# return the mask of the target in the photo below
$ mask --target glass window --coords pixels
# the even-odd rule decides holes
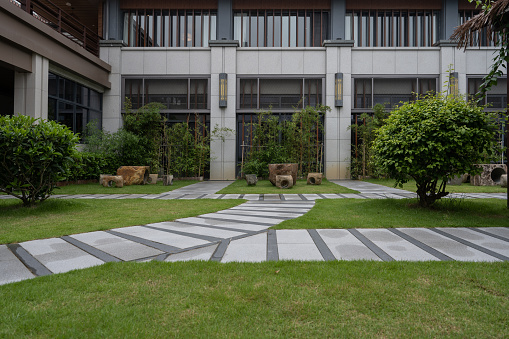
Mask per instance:
[[[491,87],[490,91],[488,91],[484,100],[483,104],[488,105],[487,110],[495,111],[505,109],[507,106],[507,78],[499,78],[497,81],[497,85]],[[481,86],[482,86],[483,80],[482,78],[468,78],[468,93],[470,98],[474,99],[476,94]]]
[[[141,107],[144,105],[143,102],[143,93],[142,80],[140,79],[126,79],[125,84],[125,93],[124,97],[128,98],[131,102],[132,106],[132,108],[136,109]]]

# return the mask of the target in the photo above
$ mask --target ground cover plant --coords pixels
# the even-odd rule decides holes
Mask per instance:
[[[139,185],[123,186],[122,188],[112,187],[104,187],[98,183],[80,184],[73,184],[60,187],[55,190],[55,194],[158,194],[173,191],[173,190],[197,183],[199,181],[193,180],[175,180],[171,186],[163,186],[163,182],[158,182],[155,184]]]
[[[500,199],[452,199],[447,198],[439,202],[431,209],[419,207],[417,199],[357,199],[317,200],[314,207],[302,217],[285,221],[271,228],[277,229],[344,228],[382,228],[407,227],[509,227],[509,212],[505,207],[507,201]]]
[[[297,180],[296,185],[289,189],[281,189],[271,184],[269,180],[259,180],[255,186],[248,186],[244,179],[234,181],[228,186],[218,192],[218,194],[316,194],[321,193],[325,194],[332,193],[357,193],[359,192],[338,185],[328,181],[324,178],[321,185],[307,185],[307,181],[303,179]]]
[[[75,337],[86,338],[109,337],[273,337],[296,338],[325,337],[503,337],[509,332],[509,292],[509,263],[409,262],[287,262],[243,263],[190,262],[184,263],[109,263],[98,267],[38,278],[0,286],[0,337]]]
[[[136,199],[116,200],[106,199],[102,200],[60,199],[51,199],[42,204],[30,209],[22,208],[20,203],[13,199],[1,199],[0,204],[0,244],[26,241],[101,230],[173,220],[207,213],[211,213],[233,207],[244,202],[244,200],[201,200],[198,202],[190,200],[152,200]]]
[[[446,190],[451,193],[505,193],[506,189],[499,186],[475,186],[468,183],[464,183],[460,185],[448,185]],[[395,187],[396,183],[396,179],[362,179],[364,181],[385,186],[390,187]],[[411,179],[398,188],[412,192],[416,192],[416,185],[415,180]]]

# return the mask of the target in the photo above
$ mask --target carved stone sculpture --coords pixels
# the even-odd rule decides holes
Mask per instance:
[[[505,175],[501,175],[500,182],[501,187],[503,188],[507,188],[507,174],[503,174]]]
[[[276,176],[279,175],[291,175],[293,179],[293,185],[297,184],[296,183],[298,167],[298,164],[294,163],[288,163],[286,164],[270,164],[268,165],[269,169],[269,181],[274,185],[276,185]]]
[[[293,177],[290,175],[277,175],[276,178],[276,187],[283,189],[285,189],[293,187]]]
[[[249,187],[250,186],[255,186],[257,182],[257,175],[255,174],[246,174],[245,177],[246,181]]]
[[[117,175],[124,177],[124,185],[128,186],[133,185],[145,184],[149,181],[150,166],[122,166],[117,169]]]
[[[163,175],[163,186],[168,186],[173,185],[173,175]]]
[[[155,184],[157,183],[158,175],[156,174],[149,174],[149,176],[148,183],[151,184]]]
[[[308,185],[320,185],[322,182],[323,174],[321,173],[308,173],[307,182]]]
[[[480,175],[474,176],[473,181],[471,181],[474,186],[492,186],[499,185],[501,179],[501,175],[506,174],[507,172],[507,166],[504,164],[481,164],[477,166],[482,167],[483,171]]]
[[[102,183],[103,187],[113,187],[122,188],[124,185],[124,180],[122,176],[120,176],[104,175]]]

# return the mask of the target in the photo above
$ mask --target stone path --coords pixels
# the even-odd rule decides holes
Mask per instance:
[[[424,228],[272,230],[267,229],[281,222],[301,216],[313,208],[315,199],[340,198],[400,198],[413,197],[413,193],[394,189],[385,189],[376,185],[360,185],[356,182],[334,181],[338,184],[358,190],[360,194],[284,194],[262,195],[219,195],[211,193],[229,184],[229,182],[212,182],[200,183],[164,194],[154,195],[95,195],[59,196],[59,198],[102,199],[144,198],[149,199],[199,199],[206,198],[231,199],[246,199],[250,201],[230,209],[169,222],[164,222],[99,231],[47,239],[29,241],[17,244],[0,245],[0,285],[25,279],[94,266],[113,261],[176,261],[197,260],[258,262],[281,260],[326,260],[427,261],[431,260],[484,261],[509,261],[509,228]],[[468,194],[467,197],[477,197],[481,194]],[[496,197],[492,193],[481,196]]]

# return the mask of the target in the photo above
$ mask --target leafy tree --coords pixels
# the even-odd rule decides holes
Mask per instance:
[[[52,193],[57,181],[65,179],[72,164],[76,152],[76,145],[79,140],[77,135],[73,134],[69,128],[54,121],[45,121],[26,116],[2,116],[0,120],[0,191],[22,200],[24,206],[32,206],[38,201],[45,201]]]
[[[446,188],[448,178],[466,173],[475,174],[480,173],[481,169],[475,165],[495,155],[496,145],[494,137],[496,127],[494,115],[483,112],[483,108],[467,102],[459,96],[428,95],[422,99],[407,103],[396,109],[387,120],[385,125],[379,129],[373,147],[375,165],[383,169],[392,177],[396,179],[396,185],[402,186],[410,177],[416,180],[418,198],[421,206],[426,207],[432,206],[435,201],[447,195]]]

